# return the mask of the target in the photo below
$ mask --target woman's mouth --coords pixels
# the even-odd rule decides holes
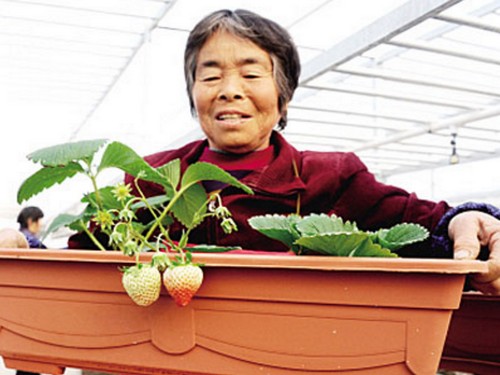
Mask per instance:
[[[216,116],[217,121],[227,125],[237,125],[243,122],[251,117],[251,116],[241,113],[221,113]]]

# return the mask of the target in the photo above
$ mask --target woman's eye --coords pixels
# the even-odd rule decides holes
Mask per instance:
[[[246,74],[245,73],[244,78],[249,79],[254,79],[259,78],[259,75],[255,74]]]
[[[203,78],[204,83],[205,82],[209,82],[214,81],[219,79],[219,77],[217,76],[211,76]]]

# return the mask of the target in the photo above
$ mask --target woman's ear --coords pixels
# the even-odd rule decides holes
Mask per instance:
[[[279,130],[283,130],[285,127],[287,123],[287,118],[288,102],[287,102],[282,105],[280,105],[280,117],[278,120],[278,128]]]
[[[288,108],[289,102],[287,102],[283,104],[281,109],[281,113],[282,115],[284,114],[286,115]]]

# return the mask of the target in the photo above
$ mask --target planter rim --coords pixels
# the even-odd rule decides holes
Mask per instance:
[[[433,259],[407,258],[375,258],[361,257],[357,258],[318,256],[306,256],[237,254],[193,254],[193,261],[208,267],[253,268],[265,268],[332,271],[365,271],[418,273],[463,274],[485,272],[489,269],[487,262],[474,260]],[[132,264],[136,261],[132,258],[128,257],[117,251],[63,250],[52,250],[0,249],[0,259],[7,259],[46,261],[77,262],[98,263],[117,263]],[[146,262],[151,260],[152,253],[141,254],[140,260]]]

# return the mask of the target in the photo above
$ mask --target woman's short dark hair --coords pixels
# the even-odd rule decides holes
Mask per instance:
[[[209,37],[217,31],[222,30],[231,34],[251,41],[270,54],[273,65],[273,73],[278,89],[278,104],[281,117],[278,127],[282,129],[286,126],[286,104],[290,101],[297,86],[300,73],[300,63],[297,49],[288,32],[283,27],[272,21],[250,11],[239,9],[234,11],[228,10],[220,10],[212,13],[205,17],[194,27],[189,36],[184,55],[184,71],[192,115],[196,114],[192,92],[194,83],[199,52]]]
[[[28,220],[31,219],[31,221],[36,222],[44,216],[43,211],[39,208],[35,206],[28,206],[30,207],[26,207],[21,210],[18,216],[17,221],[20,225],[21,228],[27,228],[28,226]]]

